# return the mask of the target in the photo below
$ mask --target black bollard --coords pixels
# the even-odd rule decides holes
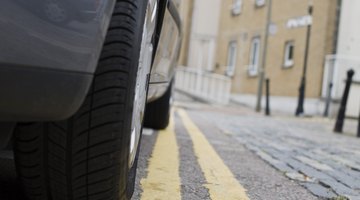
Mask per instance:
[[[352,69],[347,72],[347,77],[346,84],[340,107],[337,118],[334,130],[334,132],[338,133],[342,133],[343,129],[344,122],[346,110],[347,102],[349,94],[353,76],[355,72]]]
[[[360,138],[360,113],[359,111],[358,123],[357,136],[358,137]]]
[[[323,115],[324,117],[328,117],[329,116],[329,112],[331,101],[331,96],[333,85],[333,83],[330,83],[329,86],[327,95],[326,99],[325,110]]]
[[[270,80],[268,79],[266,79],[266,103],[265,114],[266,116],[270,116]]]

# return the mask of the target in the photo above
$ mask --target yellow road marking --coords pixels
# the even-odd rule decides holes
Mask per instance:
[[[204,135],[196,125],[192,122],[187,113],[184,110],[180,109],[177,111],[181,118],[185,127],[189,134],[193,142],[194,148],[195,153],[198,159],[199,164],[204,174],[205,178],[207,182],[204,186],[209,189],[210,196],[212,200],[247,200],[249,199],[246,193],[246,191],[242,186],[236,179],[227,166],[225,165],[220,157],[213,148]]]
[[[180,187],[181,183],[179,175],[179,152],[176,140],[173,118],[171,116],[169,127],[165,130],[159,132],[157,140],[154,147],[152,155],[149,162],[148,170],[148,174],[147,178],[141,180],[141,184],[143,191],[141,199],[146,200],[169,200],[167,199],[180,200],[181,198],[181,192]]]

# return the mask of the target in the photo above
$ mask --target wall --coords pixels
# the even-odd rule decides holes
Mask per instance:
[[[265,68],[267,77],[271,79],[271,91],[272,95],[287,96],[297,96],[304,62],[306,35],[306,27],[300,27],[292,29],[287,29],[286,24],[289,19],[307,15],[308,5],[308,0],[273,0],[272,13],[272,23],[275,24],[275,33],[269,36],[268,51]],[[230,41],[235,40],[238,42],[237,61],[232,90],[235,93],[244,93],[255,94],[258,86],[258,77],[252,77],[248,75],[247,68],[250,58],[250,44],[253,37],[259,36],[261,40],[261,49],[264,45],[264,36],[266,23],[267,5],[260,7],[256,7],[253,1],[243,1],[243,5],[241,14],[234,17],[231,13],[232,0],[223,0],[221,12],[221,20],[219,30],[219,42],[217,52],[217,62],[219,67],[217,72],[223,74],[226,69],[228,45]],[[315,0],[314,4],[313,25],[311,35],[308,67],[307,80],[306,97],[320,97],[321,91],[324,60],[325,56],[333,51],[333,36],[335,24],[334,17],[336,9],[336,0]],[[295,50],[294,65],[290,68],[283,68],[284,58],[285,42],[292,39],[295,43]],[[260,56],[260,64],[262,57]]]
[[[338,45],[337,54],[349,56],[359,57],[360,53],[360,28],[359,24],[360,14],[359,10],[360,6],[360,0],[342,0],[341,18],[340,21],[339,32]]]
[[[185,66],[187,65],[188,57],[188,53],[190,42],[191,28],[192,24],[192,20],[194,4],[194,0],[181,0],[180,3],[179,13],[182,21],[182,46],[179,58],[179,62],[178,60],[179,65]]]
[[[217,39],[219,27],[220,11],[221,4],[222,0],[194,0],[193,10],[192,15],[192,21],[190,33],[190,37],[188,53],[187,58],[187,66],[192,67],[201,67],[205,69],[211,70],[214,66],[214,61]]]
[[[325,68],[322,96],[326,98],[330,80],[334,84],[332,91],[332,99],[338,102],[341,100],[345,86],[345,82],[348,70],[353,69],[355,72],[353,79],[355,83],[352,85],[350,93],[346,115],[350,117],[358,117],[360,108],[360,102],[359,104],[360,94],[360,28],[359,24],[360,14],[359,10],[360,6],[360,0],[342,0],[338,39],[336,55],[329,55],[327,61]]]

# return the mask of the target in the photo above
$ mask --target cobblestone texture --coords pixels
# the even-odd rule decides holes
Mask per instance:
[[[334,134],[328,128],[322,124],[305,119],[281,118],[275,118],[250,115],[229,117],[225,115],[217,118],[218,125],[224,132],[233,134],[237,139],[241,143],[251,150],[264,160],[283,173],[289,178],[297,181],[315,195],[325,198],[332,198],[341,196],[356,200],[360,199],[360,139]]]

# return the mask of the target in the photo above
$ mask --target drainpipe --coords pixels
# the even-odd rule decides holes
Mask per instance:
[[[256,111],[259,112],[261,111],[261,104],[262,98],[263,88],[265,77],[265,69],[267,54],[268,47],[269,29],[271,24],[272,12],[272,0],[268,0],[268,5],[267,18],[265,34],[264,39],[264,43],[262,57],[262,62],[261,66],[259,70],[259,76],[258,89],[257,94]]]

